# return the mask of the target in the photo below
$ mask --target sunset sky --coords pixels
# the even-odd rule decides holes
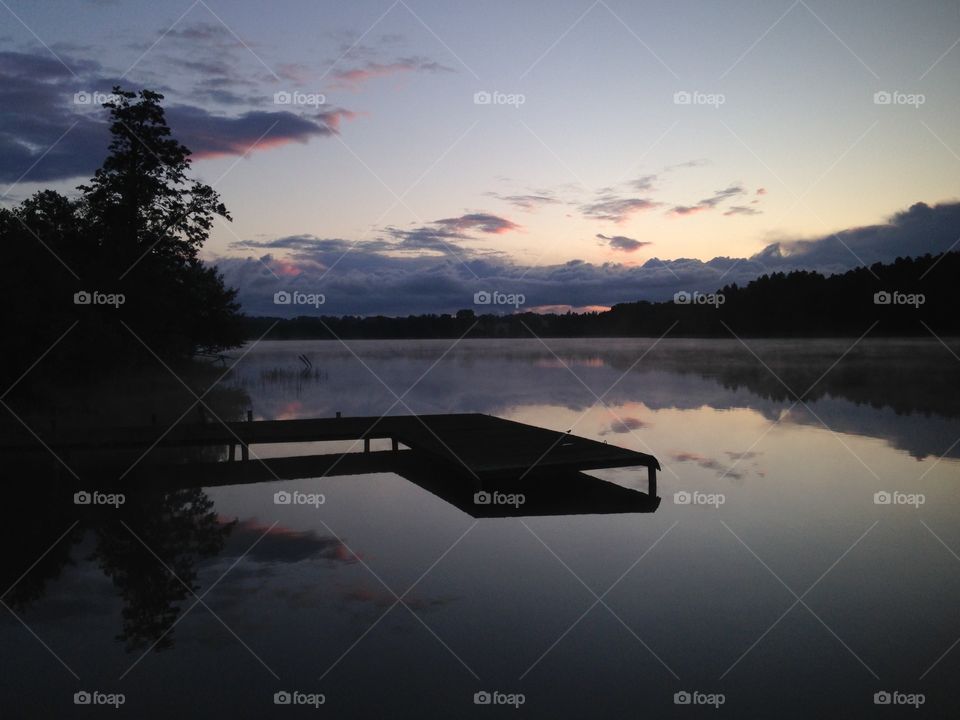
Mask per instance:
[[[69,194],[100,165],[106,145],[105,112],[87,99],[115,85],[161,90],[174,134],[195,152],[194,173],[220,192],[235,221],[217,224],[203,257],[219,265],[250,313],[292,314],[272,304],[272,293],[285,288],[324,293],[326,314],[444,312],[471,306],[474,291],[524,292],[528,307],[599,306],[641,298],[664,299],[678,289],[711,289],[774,269],[804,265],[830,272],[901,255],[947,250],[957,240],[960,191],[960,5],[954,2],[688,2],[640,4],[618,0],[535,2],[278,2],[274,4],[204,0],[163,3],[60,0],[45,2],[2,0],[0,11],[0,193],[6,207],[47,186]]]

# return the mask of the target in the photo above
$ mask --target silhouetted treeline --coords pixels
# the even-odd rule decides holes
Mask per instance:
[[[929,336],[931,330],[939,335],[960,335],[960,316],[956,311],[960,285],[960,251],[933,256],[899,258],[891,264],[877,264],[830,276],[808,271],[766,274],[742,287],[727,285],[710,294],[688,293],[668,302],[639,302],[619,304],[604,312],[554,314],[520,313],[505,315],[478,315],[468,309],[449,314],[400,317],[304,316],[291,319],[246,318],[247,337],[260,337],[275,322],[267,337],[271,339],[322,338],[454,338],[462,336],[491,338],[660,336],[670,329],[670,336],[727,337],[731,335],[780,337],[859,336],[876,323],[870,335]]]
[[[160,102],[163,96],[146,90],[137,94],[114,88],[114,98],[104,106],[110,110],[111,145],[103,165],[75,199],[51,190],[41,190],[12,209],[0,209],[0,241],[7,268],[0,292],[0,314],[4,331],[4,352],[0,358],[0,378],[8,381],[17,377],[55,345],[30,380],[52,369],[74,373],[144,363],[157,364],[153,354],[169,360],[185,359],[195,352],[217,350],[236,345],[243,340],[234,290],[225,287],[217,270],[202,263],[198,254],[216,217],[230,218],[212,187],[189,179],[190,151],[172,137]]]

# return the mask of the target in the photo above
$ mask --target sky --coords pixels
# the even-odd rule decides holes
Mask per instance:
[[[172,132],[194,152],[193,174],[219,191],[234,221],[218,221],[202,253],[238,290],[245,311],[255,314],[387,314],[489,310],[596,308],[639,299],[665,300],[680,289],[708,291],[770,271],[803,267],[830,273],[899,256],[946,251],[960,239],[960,4],[953,2],[818,1],[629,3],[622,0],[572,0],[476,3],[414,0],[342,2],[202,0],[158,3],[99,0],[1,1],[0,6],[0,203],[11,207],[42,187],[71,194],[102,162],[107,142],[105,113],[98,104],[114,85],[162,91]],[[474,304],[477,292],[491,293],[493,305]],[[291,304],[275,304],[276,292],[294,293]],[[307,293],[324,301],[297,305]]]

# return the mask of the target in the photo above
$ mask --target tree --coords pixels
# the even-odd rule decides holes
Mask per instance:
[[[96,239],[100,260],[94,272],[105,283],[121,284],[126,298],[125,311],[135,332],[159,354],[174,357],[200,351],[215,351],[238,345],[243,339],[235,290],[224,287],[221,275],[201,262],[197,253],[207,239],[216,216],[232,219],[213,187],[189,178],[190,150],[173,138],[165,118],[161,94],[147,90],[135,94],[115,86],[112,100],[103,105],[110,110],[111,152],[88,185],[81,185],[80,216]]]
[[[155,363],[140,343],[142,339],[160,357],[182,360],[197,352],[215,352],[241,344],[244,338],[235,289],[225,288],[221,274],[198,258],[216,217],[231,220],[215,189],[190,177],[190,150],[173,138],[161,104],[164,96],[148,90],[134,93],[115,87],[113,99],[103,105],[110,111],[110,153],[88,184],[78,186],[80,197],[74,201],[52,190],[41,191],[10,210],[0,209],[0,244],[11,267],[16,268],[0,291],[4,324],[11,336],[1,361],[0,377],[15,378],[76,322],[76,328],[48,360],[52,370],[112,367],[116,364],[131,365],[136,358]],[[77,306],[72,295],[82,291],[124,295],[121,307]]]
[[[104,104],[111,114],[109,155],[88,185],[82,185],[84,210],[93,229],[99,232],[104,249],[113,253],[113,264],[125,273],[134,262],[168,262],[181,267],[196,259],[198,250],[206,240],[215,216],[231,219],[218,194],[208,185],[187,178],[191,162],[189,150],[172,137],[161,105],[162,95],[148,90],[136,94],[115,87],[112,100]]]

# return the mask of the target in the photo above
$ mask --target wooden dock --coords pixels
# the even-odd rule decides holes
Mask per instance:
[[[656,472],[661,468],[655,456],[576,436],[482,414],[435,414],[418,416],[348,417],[232,422],[181,423],[171,429],[155,425],[130,428],[102,429],[83,428],[49,433],[42,438],[48,448],[71,459],[82,455],[176,447],[224,447],[230,462],[193,463],[176,471],[185,481],[195,472],[187,468],[199,465],[207,485],[252,482],[321,476],[339,466],[341,475],[356,467],[398,473],[460,507],[470,506],[475,512],[500,512],[502,508],[474,508],[467,497],[485,488],[529,495],[531,490],[548,487],[560,492],[562,486],[582,499],[590,495],[589,481],[602,482],[581,474],[587,470],[628,467],[646,467],[648,491],[643,497],[657,500]],[[250,445],[353,441],[363,443],[363,453],[321,454],[250,462]],[[0,441],[0,453],[46,449],[31,435],[5,433]],[[629,497],[605,491],[595,507],[614,507]],[[390,440],[391,451],[370,452],[373,440]],[[533,496],[542,500],[547,495],[535,492]],[[235,460],[238,446],[243,459]],[[626,493],[643,494],[622,487]]]

